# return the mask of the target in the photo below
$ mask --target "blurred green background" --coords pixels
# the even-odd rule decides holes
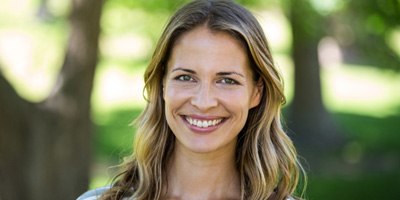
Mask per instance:
[[[400,1],[358,1],[359,3],[343,0],[320,1],[309,0],[314,12],[322,19],[329,19],[332,24],[325,23],[325,31],[318,45],[322,97],[324,105],[340,128],[340,133],[346,137],[346,144],[334,152],[341,162],[330,161],[330,155],[319,155],[327,160],[321,169],[309,171],[309,183],[306,195],[307,199],[397,199],[400,195],[400,117],[400,67],[396,66],[400,53],[400,18],[395,19],[368,6],[368,2],[376,2],[386,10],[394,10],[393,16],[399,16]],[[90,188],[108,185],[115,174],[115,168],[111,167],[118,164],[131,152],[132,141],[135,130],[130,124],[140,112],[144,105],[142,76],[155,44],[169,16],[183,1],[149,1],[107,0],[104,5],[101,19],[100,54],[92,96],[92,117],[95,127],[93,142],[94,159],[92,164]],[[0,5],[0,64],[2,72],[21,96],[33,102],[38,102],[47,97],[62,63],[68,36],[68,17],[71,5],[70,1],[54,0],[43,1],[35,0],[1,0]],[[282,70],[285,80],[285,93],[288,99],[285,109],[291,105],[294,95],[294,69],[291,55],[292,41],[291,24],[286,14],[291,1],[274,1],[253,0],[251,1],[239,1],[254,12],[265,30],[277,65]],[[339,31],[345,32],[353,26],[361,32],[369,30],[383,41],[372,46],[361,46],[379,56],[360,56],[357,62],[347,62],[348,51],[344,51],[334,34]],[[359,35],[356,29],[350,34],[345,34],[344,40],[357,40],[361,43],[370,43],[370,37]],[[385,47],[396,53],[394,57],[385,57]],[[356,10],[353,6],[366,5],[362,10]],[[354,23],[341,26],[342,21]]]

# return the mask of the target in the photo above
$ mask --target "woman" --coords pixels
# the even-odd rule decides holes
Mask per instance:
[[[244,8],[231,1],[223,0],[195,0],[181,8],[172,16],[159,41],[145,75],[145,85],[148,103],[143,112],[136,122],[138,127],[135,139],[134,152],[123,165],[124,169],[113,186],[96,193],[101,193],[100,199],[273,199],[279,200],[295,198],[294,194],[301,170],[293,144],[282,128],[280,120],[281,105],[285,102],[282,80],[274,64],[266,39],[260,26],[252,14]]]

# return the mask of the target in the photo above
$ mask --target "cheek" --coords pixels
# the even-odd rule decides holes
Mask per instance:
[[[230,105],[230,107],[236,107],[236,109],[249,109],[249,106],[251,98],[247,91],[245,90],[235,90],[229,91],[220,90],[218,93],[219,99],[225,103],[226,105]]]
[[[164,91],[164,96],[165,106],[166,110],[169,110],[172,106],[173,108],[173,103],[175,102],[174,98],[175,94],[174,96],[174,91],[172,91],[166,88]]]
[[[229,112],[234,116],[235,116],[235,119],[241,121],[237,123],[244,124],[247,118],[248,112],[250,108],[249,103],[249,98],[244,94],[246,93],[242,91],[240,92],[232,92],[228,93],[228,92],[225,94],[221,93],[219,100],[220,100],[220,104]]]
[[[179,106],[183,102],[188,99],[189,95],[187,90],[180,89],[179,87],[175,87],[174,85],[169,85],[167,84],[164,90],[164,93],[163,97],[165,102],[165,106],[170,108],[167,109],[172,109],[177,106]]]
[[[166,87],[165,87],[163,96],[165,104],[164,111],[165,109],[165,114],[168,125],[171,127],[171,124],[173,127],[173,124],[170,123],[173,122],[173,113],[175,109],[176,111],[177,104],[175,92],[174,90],[171,90]]]

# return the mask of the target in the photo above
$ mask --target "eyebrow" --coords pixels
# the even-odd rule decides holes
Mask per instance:
[[[240,76],[244,78],[246,77],[242,74],[237,72],[231,71],[227,71],[229,72],[218,72],[217,75],[220,76],[225,76],[232,75],[232,74]],[[197,74],[196,73],[194,70],[183,68],[178,67],[178,68],[173,69],[172,72],[180,70],[183,71],[193,74]]]
[[[183,71],[193,74],[197,74],[196,73],[194,70],[183,68],[178,67],[178,68],[173,69],[172,72],[180,70]]]
[[[218,72],[217,75],[221,76],[225,76],[232,75],[232,74],[240,76],[244,78],[246,77],[242,74],[237,72]]]

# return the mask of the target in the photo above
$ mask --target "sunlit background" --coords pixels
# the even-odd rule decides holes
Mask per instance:
[[[334,37],[325,36],[319,43],[318,50],[321,67],[322,94],[325,106],[352,139],[339,153],[350,166],[354,166],[337,173],[335,169],[319,174],[310,173],[310,184],[307,194],[311,199],[337,199],[333,195],[337,192],[349,194],[347,199],[357,199],[357,194],[372,186],[383,185],[376,191],[399,195],[398,191],[385,191],[387,184],[400,186],[400,142],[400,72],[366,63],[362,65],[344,63],[343,53]],[[143,73],[158,38],[170,13],[167,9],[158,9],[152,12],[140,7],[130,7],[120,1],[109,0],[105,4],[101,20],[100,57],[95,77],[95,85],[92,96],[92,116],[95,126],[93,149],[95,156],[92,169],[91,188],[109,184],[116,171],[109,166],[117,165],[130,152],[134,129],[130,124],[144,106],[143,89]],[[40,10],[41,0],[0,0],[0,69],[21,96],[33,102],[39,102],[48,96],[63,61],[68,35],[68,16],[71,2],[63,0],[47,0],[47,10]],[[285,92],[290,106],[293,95],[293,63],[290,55],[292,40],[290,23],[278,3],[274,2],[263,6],[251,7],[264,28],[277,64],[283,73],[285,80]],[[370,173],[358,164],[370,158],[365,156],[366,149],[373,151],[372,156],[383,156],[384,166],[383,173],[375,170],[372,165]],[[400,25],[390,33],[384,36],[390,47],[400,56]],[[341,6],[341,1],[322,1],[312,0],[313,4],[318,11],[326,14]],[[349,186],[356,188],[358,183],[359,188],[354,191],[345,188]],[[397,180],[387,177],[399,176]]]

